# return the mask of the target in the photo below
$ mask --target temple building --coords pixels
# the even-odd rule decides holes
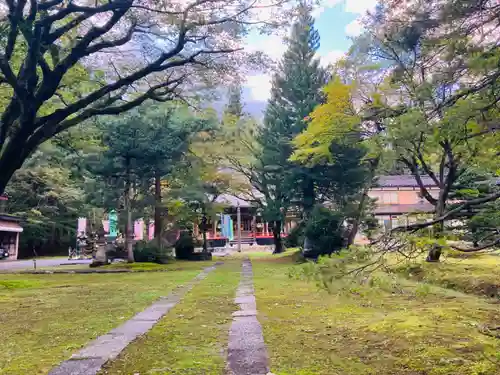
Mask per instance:
[[[21,218],[5,214],[5,202],[7,201],[7,197],[3,196],[0,196],[0,248],[6,249],[8,251],[9,255],[8,259],[12,260],[16,260],[18,256],[19,244],[20,233],[22,233],[23,229],[20,224]]]
[[[401,220],[410,221],[415,220],[407,214],[431,214],[435,208],[421,196],[419,187],[415,179],[412,175],[379,176],[376,182],[369,192],[370,197],[376,199],[376,206],[374,213],[383,231],[402,224]],[[272,228],[270,223],[265,222],[257,206],[247,201],[231,195],[226,194],[218,197],[217,202],[227,206],[219,216],[219,220],[210,222],[206,238],[213,239],[228,239],[230,243],[236,242],[238,235],[238,209],[240,214],[241,243],[269,243],[272,239]],[[286,216],[281,235],[286,236],[290,231],[300,220],[299,213],[289,212]],[[421,176],[424,184],[432,195],[437,197],[439,189],[429,176]],[[362,238],[362,234],[358,234],[358,238]]]
[[[222,204],[227,207],[218,216],[216,220],[209,220],[208,224],[207,237],[210,240],[220,240],[224,239],[231,244],[237,243],[239,233],[241,236],[241,243],[246,244],[265,244],[272,243],[272,223],[268,223],[263,219],[261,211],[258,206],[240,198],[226,194],[218,197],[216,202]],[[289,232],[298,222],[298,218],[294,215],[288,214],[285,219],[282,230],[282,236],[286,236]],[[198,228],[195,228],[195,235],[200,236],[201,234]],[[240,231],[238,231],[238,221],[240,224]]]
[[[379,176],[374,186],[370,190],[368,195],[372,198],[377,199],[374,214],[378,220],[381,228],[390,229],[399,225],[409,224],[405,221],[411,221],[416,219],[407,216],[410,214],[431,214],[434,210],[434,206],[421,196],[420,188],[413,175],[393,175],[391,176]],[[427,176],[422,176],[422,182],[432,196],[437,198],[439,194],[439,189],[431,178]]]

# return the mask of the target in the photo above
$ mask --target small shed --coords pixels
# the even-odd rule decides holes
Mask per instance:
[[[0,246],[8,250],[9,254],[9,259],[16,260],[18,255],[19,240],[20,234],[23,230],[20,224],[21,218],[4,214],[0,214]]]

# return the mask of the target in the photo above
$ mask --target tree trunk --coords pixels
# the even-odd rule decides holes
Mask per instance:
[[[360,223],[363,217],[363,213],[365,209],[366,203],[368,199],[368,194],[371,187],[374,176],[379,164],[380,158],[376,157],[375,159],[370,161],[369,180],[363,191],[363,194],[360,200],[358,207],[358,211],[354,221],[353,226],[349,234],[347,241],[347,247],[350,247],[354,242],[356,236],[358,232]]]
[[[283,247],[281,235],[281,220],[276,220],[278,221],[274,221],[273,230],[273,236],[275,248],[273,254],[283,253]]]
[[[163,225],[161,211],[162,196],[161,183],[161,177],[159,171],[155,169],[155,198],[154,221],[155,225],[154,230],[154,237],[157,243],[158,248],[162,248],[162,239],[161,241]]]
[[[4,153],[0,154],[0,196],[4,193],[7,186],[12,177],[17,170],[21,167],[24,160],[21,161],[21,153],[14,150],[7,149]],[[0,146],[0,151],[3,151]]]
[[[439,262],[442,249],[440,245],[436,244],[434,244],[429,251],[429,252],[426,259],[427,262]]]
[[[130,163],[130,159],[126,159],[126,177],[125,200],[125,208],[127,217],[126,228],[125,241],[125,245],[127,252],[127,259],[129,263],[134,263],[133,242],[132,214],[131,211],[131,182]]]
[[[426,261],[429,262],[439,262],[442,251],[442,247],[438,244],[434,244],[430,249],[427,256]],[[446,198],[441,189],[438,200],[435,213],[434,218],[439,218],[444,214],[445,210]],[[435,239],[439,239],[443,236],[444,228],[444,222],[442,222],[437,224],[432,227],[433,231],[432,235]]]
[[[312,214],[313,209],[315,204],[315,195],[314,182],[310,177],[305,177],[302,187],[303,201],[303,219],[304,225],[306,225]],[[305,248],[307,244],[313,242],[306,236],[304,236],[303,248]]]
[[[307,177],[305,177],[303,183],[302,189],[303,197],[303,206],[306,217],[309,217],[314,207],[315,203],[315,187],[314,182],[311,178]]]
[[[363,212],[366,201],[368,197],[368,193],[369,187],[364,189],[363,193],[358,206],[358,211],[353,223],[351,230],[349,233],[347,241],[347,246],[348,248],[353,244],[359,229],[359,225],[363,215]]]
[[[207,241],[206,229],[204,228],[202,232],[202,236],[203,242],[202,246],[203,250],[204,253],[208,252]]]

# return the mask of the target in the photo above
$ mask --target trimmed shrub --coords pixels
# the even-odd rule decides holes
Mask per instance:
[[[311,248],[303,255],[315,258],[321,255],[328,255],[341,250],[344,245],[345,231],[343,223],[344,222],[344,218],[342,214],[338,212],[330,210],[322,206],[316,206],[313,211],[311,217],[305,226],[304,234],[311,242]]]
[[[292,229],[288,234],[284,241],[285,247],[290,248],[302,247],[304,243],[304,224],[305,223],[301,222],[293,228]]]
[[[175,242],[175,247],[176,259],[187,260],[191,258],[194,252],[195,245],[195,241],[192,235],[189,231],[184,231],[180,233],[179,239]]]
[[[169,263],[173,258],[172,253],[172,249],[168,248],[160,249],[155,241],[139,241],[135,243],[134,250],[134,258],[136,262],[149,262],[163,264]]]

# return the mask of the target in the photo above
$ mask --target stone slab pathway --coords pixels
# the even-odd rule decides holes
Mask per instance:
[[[179,303],[186,293],[190,291],[198,282],[202,280],[222,262],[218,262],[213,266],[206,268],[191,281],[183,285],[176,288],[169,296],[161,298],[143,311],[137,314],[131,319],[108,333],[99,337],[75,354],[68,360],[63,362],[57,367],[50,371],[48,375],[95,375],[100,371],[105,363],[116,358],[133,340],[149,331],[164,315],[178,303]]]
[[[228,371],[229,375],[265,375],[269,373],[267,351],[263,337],[262,328],[257,318],[257,313],[256,302],[254,294],[252,265],[249,259],[244,259],[242,266],[242,276],[241,281],[236,293],[235,303],[239,305],[239,311],[233,312],[233,321],[230,329],[228,349]]]

